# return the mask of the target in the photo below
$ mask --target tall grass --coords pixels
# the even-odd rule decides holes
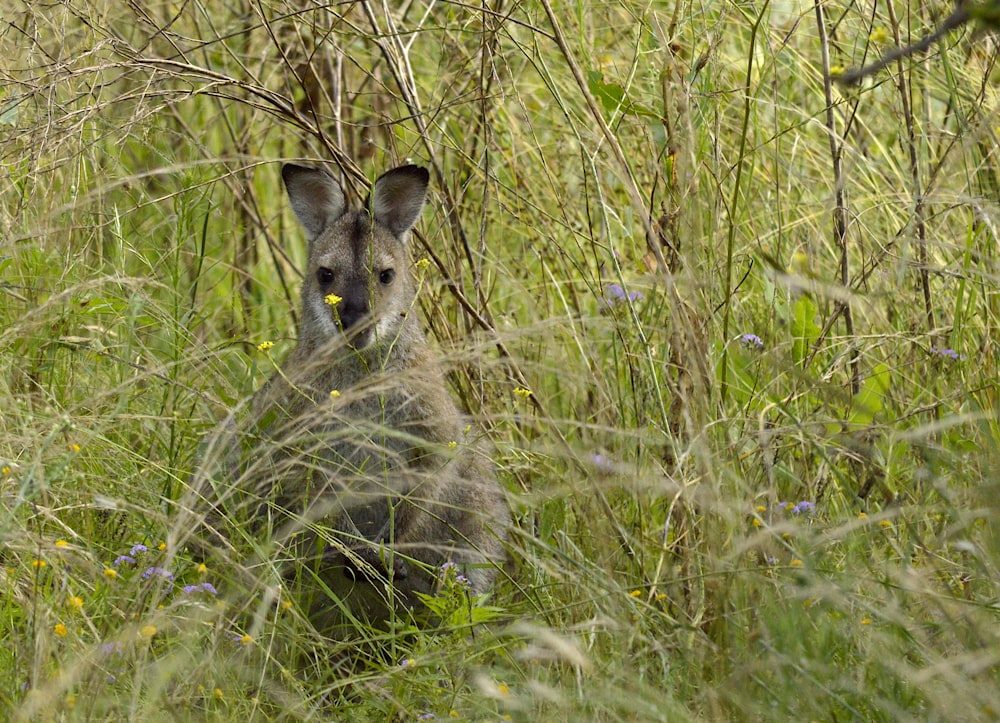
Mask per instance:
[[[0,706],[13,719],[365,719],[664,720],[703,719],[994,719],[1000,716],[997,353],[997,101],[994,39],[959,30],[922,57],[901,60],[854,90],[830,82],[831,66],[855,66],[928,31],[950,8],[925,1],[910,5],[589,2],[381,3],[248,2],[220,4],[88,0],[73,4],[15,3],[0,14],[0,296],[0,464],[3,595],[0,599]],[[474,628],[459,614],[434,627],[407,624],[334,641],[317,636],[278,577],[250,553],[206,558],[190,543],[191,481],[203,435],[262,384],[294,340],[303,243],[282,195],[279,160],[331,161],[358,198],[381,170],[409,158],[432,169],[432,195],[413,254],[430,260],[420,300],[423,320],[447,362],[456,397],[489,433],[517,521],[502,582]],[[462,608],[461,590],[444,589],[434,605]]]

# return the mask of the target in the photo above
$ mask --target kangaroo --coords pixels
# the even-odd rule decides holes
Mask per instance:
[[[321,169],[285,164],[282,176],[290,204],[308,239],[308,261],[301,293],[301,318],[297,345],[275,374],[252,398],[249,429],[239,431],[243,460],[235,487],[259,501],[253,516],[259,521],[267,517],[298,561],[307,563],[321,583],[309,615],[314,621],[335,619],[327,614],[344,605],[353,614],[376,620],[416,605],[419,593],[433,593],[445,562],[454,562],[468,581],[470,595],[488,593],[503,559],[510,514],[486,444],[477,439],[449,395],[443,373],[422,331],[415,310],[416,284],[409,270],[409,235],[422,210],[430,177],[425,168],[404,165],[379,176],[363,209],[351,209],[337,180]]]

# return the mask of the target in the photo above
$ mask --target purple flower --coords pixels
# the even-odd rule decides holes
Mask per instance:
[[[148,580],[154,577],[160,577],[165,579],[170,582],[172,582],[175,576],[169,571],[161,567],[155,567],[155,566],[147,569],[142,575],[142,579]]]
[[[468,578],[460,574],[455,577],[455,583],[465,588],[471,588],[471,582]]]
[[[128,554],[132,556],[137,556],[148,551],[148,547],[141,543],[133,546]]]
[[[590,456],[590,460],[597,469],[602,472],[614,472],[614,463],[604,455],[599,453],[597,453]]]
[[[436,720],[437,716],[433,713],[426,713],[418,716],[417,720]]]
[[[792,507],[791,511],[795,514],[812,513],[815,509],[815,504],[809,501],[802,501]]]
[[[764,343],[759,336],[751,333],[745,333],[740,338],[740,343],[746,347],[756,350],[762,350],[764,347]]]
[[[101,654],[108,656],[121,653],[124,651],[124,644],[120,641],[104,643],[101,647]]]
[[[950,348],[946,349],[939,349],[936,347],[932,347],[931,352],[940,356],[948,358],[954,361],[962,361],[966,359],[966,355],[960,354],[953,349]]]
[[[216,588],[211,583],[206,582],[194,585],[187,585],[182,588],[182,592],[185,594],[196,594],[204,592],[213,595],[217,594]]]
[[[609,307],[616,303],[628,300],[633,302],[644,298],[644,295],[639,291],[627,292],[620,284],[612,283],[605,286],[606,295],[602,300],[605,305]]]
[[[122,555],[115,559],[113,563],[112,562],[113,567],[117,567],[122,564],[127,564],[133,566],[136,564],[136,560],[132,557],[128,555]]]

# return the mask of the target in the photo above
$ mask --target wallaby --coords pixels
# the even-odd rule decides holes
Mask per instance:
[[[298,344],[268,383],[253,396],[250,424],[229,431],[242,437],[242,462],[235,486],[255,500],[257,521],[266,516],[289,542],[287,550],[316,574],[321,592],[309,615],[316,621],[337,618],[324,615],[343,604],[354,614],[376,619],[418,604],[416,593],[433,593],[445,562],[457,563],[473,596],[489,591],[503,557],[510,515],[486,445],[478,441],[448,393],[444,375],[420,327],[415,308],[416,284],[409,270],[409,235],[423,208],[430,174],[414,164],[394,168],[378,178],[363,209],[351,209],[338,182],[323,170],[286,163],[281,173],[293,211],[308,237],[308,261],[301,294],[301,316]]]

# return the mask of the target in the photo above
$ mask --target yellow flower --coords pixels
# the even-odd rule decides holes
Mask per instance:
[[[116,579],[118,574],[116,570],[112,568],[106,568],[103,573],[106,578],[111,579]]]
[[[635,598],[641,597],[643,593],[640,589],[634,589],[628,594],[632,597]]]
[[[794,559],[790,562],[790,566],[795,567],[801,566],[804,563],[799,559]]]
[[[157,631],[156,627],[152,625],[147,625],[140,628],[140,633],[141,637],[148,639],[152,638],[156,635]]]
[[[766,512],[767,508],[765,505],[759,505],[754,509],[759,512]]]
[[[420,271],[423,271],[429,267],[431,262],[426,258],[422,258],[415,263],[415,268]]]
[[[655,596],[657,601],[662,601],[666,599],[667,595],[664,593],[659,593]]]
[[[282,610],[288,610],[292,609],[293,605],[292,601],[288,600],[286,600],[281,603],[281,606],[280,606]]]
[[[498,684],[497,689],[500,694],[505,696],[510,694],[510,691],[507,685],[503,684]]]
[[[831,77],[836,77],[840,76],[844,74],[846,69],[841,65],[832,65],[830,68],[830,73]]]
[[[64,548],[68,547],[68,542],[62,539],[58,539],[60,540],[56,540],[54,544],[56,548]]]
[[[53,630],[54,634],[60,637],[67,637],[68,631],[65,625],[61,623],[54,625]]]
[[[10,466],[5,465],[0,469],[0,473],[4,476],[8,476],[11,474],[12,470]]]
[[[871,625],[872,623],[872,619],[868,617],[864,617],[866,618],[861,619],[860,624],[863,625]]]
[[[457,442],[455,441],[450,441],[448,444],[448,449],[453,450],[457,448]]]
[[[75,443],[72,443],[67,445],[68,450],[74,453],[78,453],[81,449],[80,445]]]
[[[340,391],[335,389],[330,391],[329,396],[331,400],[334,400],[341,396]]]
[[[890,35],[886,28],[881,26],[874,29],[869,35],[869,40],[877,44],[886,44],[890,39]]]
[[[224,698],[224,694],[222,690],[223,689],[216,687],[213,692],[216,699],[221,700],[225,699]]]
[[[244,634],[240,639],[239,637],[239,642],[244,645],[250,645],[254,643],[254,638],[248,634]]]
[[[77,698],[73,695],[68,695],[65,699],[65,705],[67,709],[71,710],[75,708]]]
[[[516,387],[513,391],[515,395],[523,399],[527,399],[528,397],[532,396],[533,392],[528,389],[520,387]]]
[[[460,714],[455,710],[451,710],[449,713],[449,717],[452,718],[459,718]]]
[[[202,575],[207,574],[208,570],[206,563],[200,563],[196,569],[197,574]]]
[[[867,518],[867,516],[866,512],[862,511],[858,513],[858,517],[859,519],[863,519]]]
[[[343,299],[335,294],[331,293],[324,297],[324,303],[332,307],[336,307]]]
[[[84,603],[83,599],[78,596],[71,596],[67,601],[67,606],[75,610],[80,611],[82,610]]]
[[[43,560],[36,559],[31,562],[33,568],[40,569],[46,567],[47,563]]]
[[[165,542],[161,542],[158,547],[157,549],[160,551],[164,551],[168,548]]]
[[[755,517],[752,521],[752,526],[754,527],[758,527],[762,526],[762,523],[760,519],[756,518]]]
[[[879,526],[883,528],[891,528],[892,526],[892,522],[888,520],[883,520],[879,522]]]
[[[264,341],[257,345],[257,350],[262,353],[267,353],[274,347],[274,343],[270,341]]]

